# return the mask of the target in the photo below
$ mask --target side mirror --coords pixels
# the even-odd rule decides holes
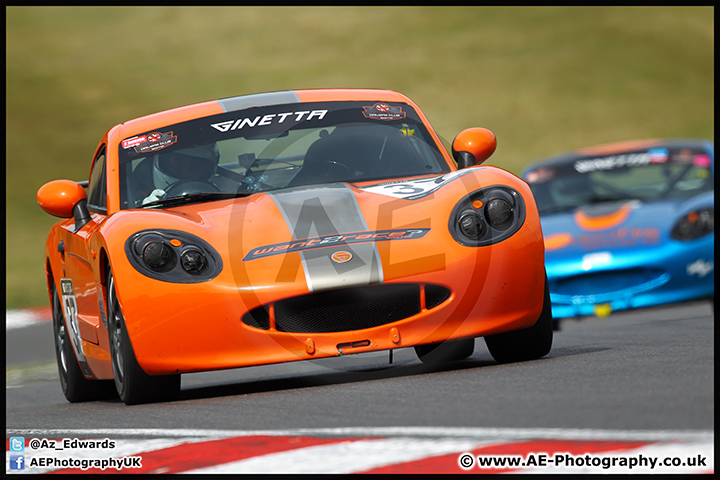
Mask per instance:
[[[83,186],[79,183],[68,180],[56,180],[45,184],[37,191],[37,202],[43,210],[51,215],[62,218],[75,218],[75,231],[78,230],[90,220],[90,216],[87,206],[87,197]]]
[[[488,129],[476,127],[464,130],[457,135],[453,141],[452,146],[452,155],[458,164],[458,168],[466,168],[475,165],[480,165],[492,155],[496,149],[497,143],[495,135]]]

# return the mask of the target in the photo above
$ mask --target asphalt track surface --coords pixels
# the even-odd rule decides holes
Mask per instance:
[[[26,462],[38,456],[90,458],[142,455],[143,472],[240,473],[254,472],[299,473],[482,473],[497,472],[582,473],[701,473],[714,472],[714,314],[707,301],[614,314],[608,317],[565,321],[549,355],[540,360],[502,365],[493,361],[482,339],[477,339],[475,353],[466,360],[434,368],[421,364],[411,349],[395,349],[391,365],[387,351],[313,361],[184,375],[179,401],[127,407],[116,399],[76,404],[65,402],[57,378],[50,322],[41,322],[7,330],[6,343],[6,473],[21,473],[10,466],[10,436],[24,437]],[[461,468],[461,455],[527,456],[537,451],[600,455],[569,465],[526,465],[522,468],[479,469],[479,465]],[[79,439],[110,439],[117,444],[111,449],[84,450],[30,449],[30,439]],[[677,465],[605,468],[598,459],[609,452],[627,459],[678,456]],[[40,467],[36,464],[24,472],[76,472],[78,463]]]

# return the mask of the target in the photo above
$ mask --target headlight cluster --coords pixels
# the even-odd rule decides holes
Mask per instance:
[[[140,273],[155,279],[176,283],[196,283],[209,280],[215,277],[222,269],[222,262],[218,254],[208,243],[196,236],[183,232],[171,230],[145,230],[132,235],[125,244],[125,250],[131,263]]]
[[[696,239],[706,235],[714,231],[714,208],[703,208],[689,213],[681,218],[675,225],[670,233],[673,239],[684,241]]]
[[[521,195],[512,188],[505,186],[491,186],[476,191],[463,198],[454,208],[450,216],[449,229],[454,239],[464,246],[483,246],[497,243],[511,236],[520,228],[525,218],[525,206]]]

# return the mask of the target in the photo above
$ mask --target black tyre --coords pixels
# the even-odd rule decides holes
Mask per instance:
[[[107,296],[108,331],[115,386],[118,394],[123,402],[128,405],[175,399],[179,395],[181,375],[151,376],[144,372],[137,361],[130,341],[122,312],[116,294],[114,280],[112,273],[108,273]]]
[[[449,362],[462,360],[472,355],[474,351],[474,338],[469,339],[453,340],[440,343],[420,345],[414,347],[418,357],[424,364],[433,365]]]
[[[492,356],[497,362],[504,363],[532,360],[548,355],[552,345],[554,328],[548,283],[546,275],[543,306],[540,316],[534,325],[525,329],[493,335],[485,337],[486,344]]]
[[[53,280],[52,285],[52,309],[55,350],[60,382],[63,393],[67,400],[72,403],[93,400],[110,397],[114,394],[113,382],[105,380],[94,380],[88,379],[83,375],[72,345],[59,296]]]

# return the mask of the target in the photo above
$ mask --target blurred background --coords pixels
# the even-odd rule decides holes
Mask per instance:
[[[201,101],[267,91],[335,87],[394,89],[407,95],[421,107],[441,137],[450,140],[465,127],[480,126],[493,130],[498,138],[498,149],[488,162],[518,174],[527,163],[568,150],[603,143],[642,138],[691,137],[714,139],[714,7],[6,7],[6,308],[48,306],[43,269],[44,242],[50,226],[57,220],[41,211],[34,198],[40,185],[58,178],[87,180],[93,153],[104,131],[131,118]]]

